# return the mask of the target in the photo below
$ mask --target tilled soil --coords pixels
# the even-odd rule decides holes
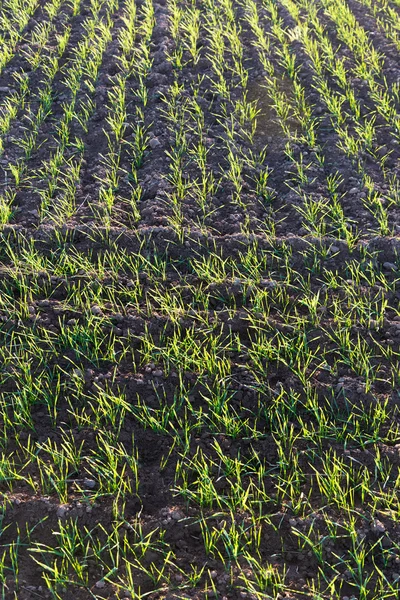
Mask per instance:
[[[83,0],[74,15],[73,3],[61,2],[43,49],[34,36],[39,24],[49,22],[48,2],[40,2],[0,75],[1,106],[26,83],[27,90],[7,128],[1,129],[2,202],[11,193],[11,212],[0,232],[1,445],[0,458],[0,558],[4,556],[0,579],[4,600],[119,598],[125,597],[226,599],[299,598],[397,598],[400,576],[399,457],[399,200],[393,191],[399,170],[399,137],[376,111],[376,100],[357,70],[357,58],[340,37],[327,9],[317,14],[337,56],[343,62],[360,109],[360,123],[374,114],[376,135],[370,148],[361,148],[355,160],[342,149],[332,115],[317,88],[315,69],[300,38],[289,38],[298,76],[317,124],[315,146],[306,145],[298,115],[289,114],[284,128],[243,2],[216,3],[217,24],[224,21],[229,3],[239,28],[243,66],[249,76],[244,85],[226,39],[224,79],[230,94],[218,93],[210,2],[192,3],[201,12],[196,61],[185,47],[179,69],[171,58],[177,46],[171,30],[172,1],[137,2],[137,44],[148,43],[150,68],[145,79],[146,101],[134,70],[126,79],[126,118],[119,145],[118,180],[111,209],[106,208],[112,116],[116,113],[112,95],[123,69],[120,62],[125,3],[102,3],[96,18],[111,26],[103,49],[98,50],[98,73],[83,69],[76,95],[77,114],[67,121],[69,140],[62,146],[60,124],[73,95],[65,80],[93,16],[93,3]],[[357,0],[345,1],[383,61],[378,83],[393,91],[398,111],[399,49],[381,24],[387,19]],[[26,149],[46,83],[47,71],[28,60],[36,49],[41,56],[54,57],[64,28],[69,28],[69,37],[50,85],[50,108],[39,124],[32,151]],[[259,109],[255,131],[249,135],[244,122],[232,145],[241,165],[239,196],[229,157],[231,116],[245,97]],[[334,175],[339,183],[336,192],[353,240],[341,234],[331,214],[327,180]],[[278,52],[270,51],[283,99],[293,101],[295,88]],[[207,199],[201,206],[197,184],[204,180],[198,159],[200,121],[206,151]],[[50,206],[44,203],[53,158],[60,148],[64,149]],[[275,2],[282,28],[295,33],[297,24],[287,2]],[[368,175],[386,213],[384,224],[368,206]],[[263,31],[279,50],[267,5],[257,2]],[[71,168],[81,160],[70,213],[65,209]],[[131,167],[140,124],[148,141],[135,169]],[[178,148],[184,191],[175,210],[178,186],[172,160]],[[154,8],[154,22],[149,42],[142,27],[148,5]],[[306,200],[322,209],[313,222],[301,211]],[[261,171],[268,170],[268,194],[261,195],[256,183]],[[357,131],[346,103],[342,104],[350,132]],[[332,91],[341,91],[337,78],[326,71]],[[209,547],[205,525],[217,541]],[[78,460],[70,459],[66,448],[75,448]],[[135,206],[131,189],[142,188]],[[304,164],[304,179],[300,178],[295,164]],[[21,182],[12,168],[23,165]],[[179,2],[183,11],[191,9],[192,2]],[[82,107],[91,105],[86,122]],[[54,583],[56,569],[64,574]]]

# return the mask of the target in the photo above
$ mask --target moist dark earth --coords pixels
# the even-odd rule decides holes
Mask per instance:
[[[399,251],[400,89],[400,9],[398,1],[324,0],[320,3],[297,0],[82,2],[0,2],[2,60],[0,74],[0,498],[0,597],[6,600],[118,598],[255,600],[293,598],[360,600],[398,598],[400,581]]]

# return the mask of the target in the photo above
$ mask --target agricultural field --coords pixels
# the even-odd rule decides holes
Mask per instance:
[[[75,600],[131,598],[135,600],[397,600],[400,593],[400,0],[0,0],[0,600]]]

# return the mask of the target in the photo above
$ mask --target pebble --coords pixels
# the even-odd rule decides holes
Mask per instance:
[[[177,521],[183,518],[184,515],[179,511],[173,511],[170,516],[171,516],[172,519]]]
[[[38,304],[41,307],[46,307],[50,306],[50,301],[48,300],[41,300],[43,301],[39,301]]]
[[[375,519],[371,525],[371,530],[375,533],[379,533],[377,534],[383,533],[387,530],[386,529],[383,523],[377,519]]]
[[[58,509],[57,510],[57,517],[62,518],[64,518],[66,515],[69,509],[70,508],[66,505],[60,505]]]
[[[105,584],[104,580],[100,580],[95,583],[95,587],[98,589],[102,589],[104,588],[106,584]]]
[[[396,271],[397,270],[397,266],[393,263],[389,262],[384,262],[383,264],[383,268],[386,270]]]
[[[277,283],[275,281],[267,279],[262,279],[260,282],[260,287],[266,288],[269,289],[274,289],[276,286],[277,288]]]
[[[383,145],[377,150],[377,154],[382,157],[386,155],[388,151],[388,149],[387,147]]]
[[[161,146],[161,144],[157,137],[153,137],[149,142],[149,144],[150,148],[154,150],[155,149]]]
[[[102,313],[102,312],[101,308],[97,305],[93,305],[91,308],[91,313],[94,315],[101,315]]]
[[[353,195],[356,194],[358,194],[360,190],[358,188],[354,187],[350,189],[349,193]]]
[[[83,482],[83,486],[87,489],[94,489],[96,486],[96,482],[93,480],[88,478],[84,478]]]

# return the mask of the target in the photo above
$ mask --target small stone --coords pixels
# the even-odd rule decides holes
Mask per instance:
[[[101,308],[97,305],[93,305],[91,308],[91,312],[92,314],[97,316],[102,314],[102,312]]]
[[[290,520],[289,518],[289,523],[291,527],[295,527],[297,524],[297,520],[293,518],[291,518]]]
[[[260,287],[262,287],[268,289],[274,289],[277,285],[278,284],[274,281],[269,279],[261,279],[260,283]]]
[[[84,478],[83,483],[83,487],[87,489],[94,489],[96,486],[96,482],[93,480],[88,478]]]
[[[95,583],[95,587],[98,589],[102,589],[104,588],[106,584],[105,584],[104,580],[100,580]]]
[[[385,526],[382,522],[377,519],[375,519],[371,525],[371,530],[375,533],[376,533],[380,534],[385,532],[386,530]]]
[[[41,307],[46,307],[50,306],[50,301],[48,300],[42,300],[38,302],[38,305]]]
[[[354,187],[350,189],[349,193],[352,195],[358,194],[360,190],[356,187]]]
[[[159,369],[153,371],[153,375],[156,377],[162,377],[163,375],[163,371]]]
[[[388,151],[388,150],[387,146],[383,145],[377,150],[377,154],[382,157],[386,155]]]
[[[65,518],[66,515],[69,509],[68,505],[60,505],[58,509],[57,508],[57,513],[56,513],[58,518]]]
[[[149,144],[150,148],[154,150],[155,149],[161,146],[161,144],[157,137],[153,137],[149,142]]]
[[[383,268],[386,270],[396,271],[397,270],[397,266],[393,263],[389,262],[384,262],[383,264]]]
[[[183,518],[183,516],[181,512],[179,511],[173,511],[170,516],[171,516],[172,519],[177,521]]]

